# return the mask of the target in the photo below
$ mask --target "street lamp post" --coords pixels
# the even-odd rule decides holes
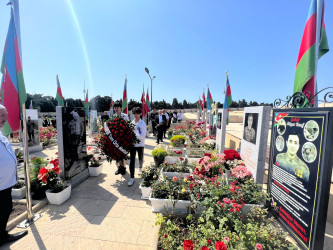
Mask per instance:
[[[157,77],[155,76],[151,77],[149,71],[150,70],[146,67],[145,66],[145,70],[148,75],[149,75],[151,82],[151,108],[153,108],[153,104],[152,91],[152,87],[153,79]]]

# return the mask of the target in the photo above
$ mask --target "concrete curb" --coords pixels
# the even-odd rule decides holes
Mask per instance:
[[[28,214],[26,210],[24,213],[12,220],[8,223],[7,224],[6,230],[9,231],[16,227],[17,225],[28,217]],[[40,201],[32,201],[32,204],[36,203],[35,204],[32,208],[33,213],[34,213],[38,211],[46,205],[48,204],[47,199]],[[26,204],[26,201],[24,200],[17,200],[19,201],[14,201],[14,203],[25,204]]]

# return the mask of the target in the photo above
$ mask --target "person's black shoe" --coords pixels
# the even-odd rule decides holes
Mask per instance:
[[[120,171],[121,175],[125,175],[126,173],[126,169],[123,165],[121,168],[120,166]]]
[[[159,141],[156,141],[157,144],[159,144]]]
[[[160,141],[163,142],[163,140]]]
[[[18,240],[28,234],[28,231],[26,230],[24,231],[13,234],[8,234],[8,238],[5,240],[5,244],[6,243],[12,242]]]
[[[117,172],[116,170],[115,175],[117,175],[121,173],[121,167],[118,167]]]

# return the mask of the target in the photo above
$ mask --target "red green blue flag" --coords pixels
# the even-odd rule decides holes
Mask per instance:
[[[330,50],[329,49],[326,33],[324,19],[324,1],[312,0],[308,15],[307,21],[305,27],[297,60],[295,77],[294,84],[294,93],[298,92],[302,92],[304,93],[309,92],[314,96],[316,92],[316,72],[318,59]]]
[[[225,94],[225,101],[223,107],[223,108],[227,110],[227,125],[229,121],[229,107],[231,106],[232,102],[231,88],[229,83],[228,74],[227,75],[226,83]]]
[[[84,104],[86,117],[87,121],[89,118],[89,104],[88,93],[88,89],[86,92],[86,96]]]
[[[122,112],[126,114],[128,114],[127,98],[127,78],[126,76],[125,81],[123,95],[122,108]]]
[[[203,102],[202,100],[203,104],[202,104],[204,108],[204,104],[206,101],[204,90],[202,96]]]
[[[147,89],[146,98],[146,102],[148,109],[149,112],[151,108],[150,99],[149,101],[148,87]]]
[[[61,89],[58,74],[56,78],[57,80],[57,90],[56,99],[58,103],[58,106],[62,106],[63,108],[64,104],[64,97],[63,97]]]
[[[213,104],[213,100],[211,94],[209,90],[209,89],[208,87],[207,96],[207,109],[210,110],[212,109],[211,106]]]
[[[145,116],[147,111],[147,107],[145,99],[145,94],[144,89],[143,87],[143,91],[141,99],[142,105],[142,117],[143,117]]]
[[[2,80],[1,89],[1,99],[2,103],[6,108],[8,112],[8,119],[3,128],[4,135],[8,135],[13,132],[19,130],[20,126],[21,110],[22,105],[26,102],[27,98],[21,61],[20,46],[20,42],[18,38],[20,35],[15,22],[13,6],[11,6],[11,16],[4,50],[2,59],[1,68],[1,72],[3,76]]]

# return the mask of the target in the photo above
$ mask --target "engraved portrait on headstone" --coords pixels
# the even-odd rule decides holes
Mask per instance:
[[[302,148],[302,156],[305,161],[309,163],[310,163],[314,162],[317,156],[317,150],[315,146],[312,142],[305,142]]]
[[[319,134],[319,128],[318,123],[313,120],[309,120],[305,125],[304,130],[304,135],[307,140],[312,141],[316,140]]]
[[[218,114],[218,118],[217,127],[219,129],[221,129],[222,123],[222,113],[219,112]]]
[[[64,153],[64,157],[65,177],[70,178],[74,176],[82,171],[87,168],[84,158],[87,154],[86,149],[86,140],[85,117],[85,113],[84,109],[74,108],[65,108],[63,115],[63,135]]]
[[[258,114],[256,113],[246,113],[245,116],[244,132],[243,139],[254,144],[256,144],[256,135],[258,119]]]
[[[31,146],[39,145],[40,141],[39,135],[38,120],[38,111],[35,109],[27,109],[26,112],[26,120],[28,139],[28,144],[29,148]]]

